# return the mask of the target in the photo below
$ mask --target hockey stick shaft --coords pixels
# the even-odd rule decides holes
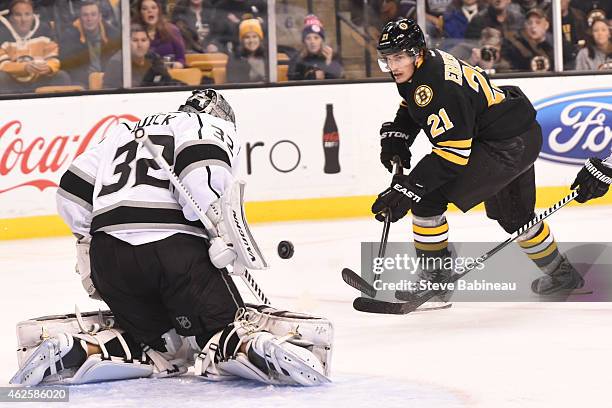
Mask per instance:
[[[378,254],[378,258],[383,258],[385,254],[387,245],[391,221],[391,211],[389,208],[385,210],[385,216],[383,230]],[[403,173],[403,170],[399,156],[393,156],[393,174],[398,175]],[[376,283],[381,280],[381,274],[376,274],[372,286],[374,289],[374,294],[376,294]]]
[[[539,214],[526,224],[521,227],[503,242],[481,256],[474,262],[466,265],[466,270],[462,273],[453,275],[443,283],[450,283],[455,282],[466,275],[470,272],[475,269],[478,264],[483,262],[506,247],[520,236],[531,228],[547,218],[554,213],[575,199],[578,194],[578,192],[574,190],[569,194],[543,212]],[[429,300],[439,292],[438,290],[427,290],[419,294],[415,294],[415,305],[418,303],[417,307]]]
[[[167,162],[161,155],[154,145],[146,135],[143,128],[135,130],[135,137],[136,141],[142,143],[151,155],[156,164],[165,171],[170,181],[179,194],[185,198],[188,204],[193,210],[201,221],[208,236],[209,240],[218,236],[215,227],[202,209]],[[240,273],[239,274],[249,289],[257,299],[267,305],[270,305],[270,301],[245,267]],[[226,268],[223,268],[225,272],[229,273]],[[137,133],[141,133],[140,137]]]

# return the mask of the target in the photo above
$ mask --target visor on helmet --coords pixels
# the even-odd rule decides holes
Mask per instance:
[[[388,63],[388,57],[398,54],[404,53],[408,57],[414,59],[414,55],[407,51],[408,50],[402,49],[404,50],[384,51],[378,51],[377,61],[381,71],[387,73],[392,71]]]

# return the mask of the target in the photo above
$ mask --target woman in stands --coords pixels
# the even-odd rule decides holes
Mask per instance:
[[[592,23],[587,40],[587,46],[579,51],[576,58],[576,70],[608,70],[612,69],[612,51],[611,30],[607,22],[604,18],[595,18]]]
[[[159,0],[138,0],[136,3],[135,22],[144,26],[151,41],[151,50],[160,55],[170,68],[183,68],[185,64],[185,46],[179,30],[175,25],[167,21]]]
[[[236,53],[229,59],[227,67],[227,78],[229,83],[258,82],[265,81],[267,77],[266,72],[266,54],[263,45],[263,30],[261,24],[258,19],[248,19],[241,22],[239,26],[239,31],[240,45]]]

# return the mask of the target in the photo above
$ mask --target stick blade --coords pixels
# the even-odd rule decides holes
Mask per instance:
[[[343,279],[347,284],[365,294],[371,297],[375,297],[376,291],[373,286],[368,283],[364,279],[349,268],[344,268],[341,273]]]
[[[353,306],[355,310],[368,313],[383,314],[391,314],[400,315],[407,314],[415,310],[418,306],[414,307],[411,303],[396,303],[380,301],[378,300],[365,297],[358,297],[353,302]]]

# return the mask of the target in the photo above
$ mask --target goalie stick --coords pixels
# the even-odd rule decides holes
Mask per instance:
[[[420,306],[438,294],[444,291],[431,289],[410,294],[403,292],[400,294],[406,301],[401,303],[385,302],[363,297],[355,299],[353,306],[356,310],[364,312],[384,314],[407,314],[414,311]],[[575,190],[521,227],[503,242],[481,256],[474,262],[467,265],[465,272],[458,274],[454,274],[442,283],[443,284],[455,282],[466,275],[475,268],[477,264],[483,262],[507,246],[525,232],[563,207],[573,200],[579,193]]]
[[[209,239],[216,238],[217,234],[214,226],[197,203],[187,188],[186,188],[170,166],[147,136],[143,128],[137,128],[134,133],[135,140],[139,143],[143,144],[148,151],[152,156],[156,164],[165,171],[168,176],[170,181],[175,188],[186,200],[190,206],[197,215],[204,227]],[[238,272],[235,267],[233,273],[239,275],[256,298],[264,304],[270,305],[270,301],[253,278],[246,268],[242,267]],[[227,268],[223,268],[220,272],[230,274]]]

